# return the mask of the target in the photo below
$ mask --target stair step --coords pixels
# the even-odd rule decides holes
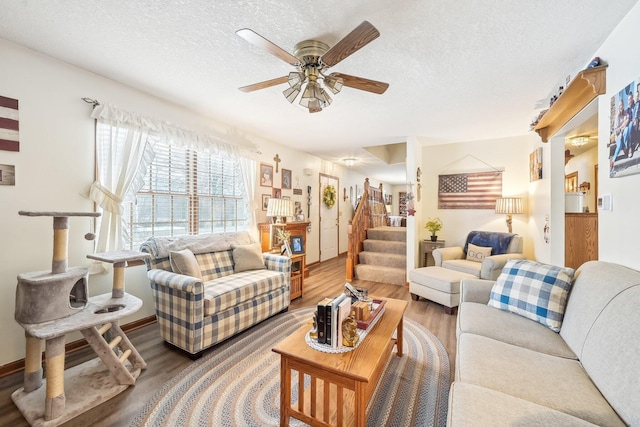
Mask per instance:
[[[384,267],[397,268],[406,269],[406,255],[375,252],[364,251],[359,253],[359,263],[364,264],[377,266]]]
[[[394,227],[384,226],[367,230],[367,238],[370,239],[376,240],[397,241],[406,242],[406,227]]]
[[[392,284],[402,286],[406,285],[406,272],[405,268],[393,268],[364,264],[360,264],[355,266],[355,277],[360,280],[365,280]]]
[[[386,253],[395,254],[406,255],[406,242],[395,241],[381,240],[368,239],[363,242],[364,247],[364,251],[375,252],[382,252]]]

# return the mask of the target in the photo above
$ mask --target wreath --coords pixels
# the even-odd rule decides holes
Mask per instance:
[[[327,185],[324,190],[323,195],[323,200],[325,204],[328,208],[332,208],[335,204],[336,203],[337,193],[335,187],[331,185]]]

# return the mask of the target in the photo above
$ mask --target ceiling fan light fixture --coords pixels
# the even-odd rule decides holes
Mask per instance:
[[[306,79],[306,75],[304,73],[300,72],[290,72],[288,76],[288,80],[287,80],[291,88],[292,87],[298,87],[298,90],[299,89]]]
[[[308,103],[308,107],[309,113],[313,113],[322,111],[322,108],[319,100],[317,99],[313,99]]]
[[[588,143],[589,139],[589,137],[585,136],[577,136],[579,137],[575,137],[571,138],[571,144],[576,147],[580,147]]]
[[[310,103],[316,100],[320,101],[319,100],[319,96],[321,88],[318,83],[314,81],[310,81],[306,86],[303,93],[299,104],[308,109]]]
[[[301,90],[299,86],[295,87],[290,87],[283,91],[283,93],[286,99],[291,103],[296,99]]]
[[[324,80],[324,85],[334,94],[336,94],[340,92],[344,84],[344,82],[342,78],[338,77],[335,76],[335,73],[331,73],[330,75],[325,77]]]
[[[328,106],[332,103],[332,99],[328,93],[323,89],[321,88],[319,92],[319,97],[318,95],[321,104],[323,108]]]

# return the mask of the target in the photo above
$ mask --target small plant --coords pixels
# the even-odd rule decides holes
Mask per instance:
[[[436,233],[441,230],[443,226],[441,219],[437,217],[433,219],[429,218],[424,227],[430,231],[432,236],[436,236]]]
[[[291,234],[290,232],[285,230],[285,228],[281,227],[280,226],[276,232],[276,236],[280,242],[284,244],[285,241],[289,241],[290,236]]]

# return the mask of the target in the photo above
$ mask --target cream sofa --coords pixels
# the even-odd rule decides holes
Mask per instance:
[[[455,380],[450,390],[448,426],[529,426],[592,425],[609,426],[640,425],[640,272],[615,264],[599,261],[587,262],[577,270],[570,290],[559,334],[533,320],[487,305],[494,282],[475,279],[464,279],[457,323],[457,346]]]
[[[254,325],[271,316],[287,309],[290,303],[290,281],[291,259],[284,256],[261,253],[260,244],[253,241],[247,232],[234,232],[188,236],[151,238],[141,245],[141,251],[152,255],[146,261],[161,335],[164,340],[193,355],[198,355],[204,350]]]
[[[468,236],[464,247],[457,247],[453,246],[434,249],[432,253],[435,265],[441,267],[463,273],[470,274],[481,279],[495,280],[497,278],[508,259],[524,259],[523,250],[523,238],[517,235],[508,233],[480,231],[471,231]],[[475,260],[469,260],[467,256],[467,248],[470,243],[480,246],[489,246],[493,245],[492,255],[484,257],[481,261]],[[501,246],[500,242],[510,242]]]

